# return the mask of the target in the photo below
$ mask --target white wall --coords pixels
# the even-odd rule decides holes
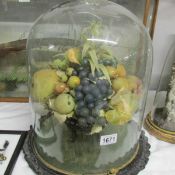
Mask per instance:
[[[173,35],[175,34],[175,0],[160,0],[159,8],[158,13],[157,21],[155,31],[153,43],[154,53],[154,62],[152,75],[151,86],[152,89],[157,87],[160,76],[164,62],[168,52],[168,50],[171,44],[174,37]]]

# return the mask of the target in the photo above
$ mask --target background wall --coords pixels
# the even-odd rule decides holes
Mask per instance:
[[[152,76],[150,89],[156,89],[160,76],[161,71],[169,48],[171,44],[173,39],[173,35],[175,34],[175,0],[160,0],[160,1],[155,32],[153,43],[154,53],[154,62]],[[39,4],[36,3],[36,6],[31,6],[32,15],[27,14],[31,11],[26,11],[26,16],[20,15],[18,15],[22,12],[18,9],[13,8],[13,6],[8,5],[10,1],[11,2],[18,2],[18,0],[0,0],[0,18],[1,24],[4,20],[7,21],[11,21],[12,16],[14,21],[16,20],[20,22],[22,22],[21,25],[20,30],[14,24],[15,23],[10,23],[11,27],[5,27],[8,29],[4,29],[2,23],[0,26],[0,43],[6,41],[10,37],[14,39],[19,39],[19,36],[23,36],[24,30],[26,33],[26,27],[29,29],[28,25],[26,26],[26,22],[30,23],[40,14],[59,2],[65,1],[63,0],[52,0],[48,4],[49,0],[34,0],[32,1],[39,2],[43,2],[42,6],[38,8]],[[142,3],[138,4],[138,1],[135,1],[137,5],[137,7],[131,0],[131,4],[129,6],[133,8],[140,8],[143,10],[141,6]],[[128,0],[110,0],[120,4],[124,3],[128,4]],[[25,8],[29,8],[26,2],[26,5],[21,6],[25,9]],[[140,2],[144,1],[146,0],[140,0]],[[20,6],[16,6],[20,8],[22,7]],[[36,10],[36,9],[40,9],[41,10]],[[9,35],[10,30],[11,34]],[[132,3],[133,5],[132,7],[131,5]],[[8,35],[6,34],[4,33],[8,33]],[[50,4],[49,6],[47,5]]]
[[[175,30],[175,0],[160,0],[159,8],[158,13],[157,20],[154,37],[153,41],[154,57],[154,62],[152,75],[151,84],[151,89],[155,89],[157,87],[160,76],[161,71],[166,57],[171,44],[174,38]]]

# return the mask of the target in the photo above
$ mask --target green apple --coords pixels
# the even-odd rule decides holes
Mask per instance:
[[[74,100],[72,96],[68,94],[61,94],[55,99],[54,106],[56,111],[61,114],[68,114],[72,112],[75,106],[75,104]]]

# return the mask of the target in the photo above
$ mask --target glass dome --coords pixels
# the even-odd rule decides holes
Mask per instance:
[[[31,30],[28,40],[27,46],[29,59],[30,89],[30,96],[35,118],[34,130],[35,134],[33,144],[37,155],[44,164],[55,171],[67,174],[95,174],[106,173],[112,169],[121,169],[134,159],[138,149],[138,143],[141,131],[146,98],[152,65],[152,49],[151,40],[148,33],[144,27],[139,21],[136,16],[121,6],[109,1],[103,0],[83,0],[59,5],[40,17],[35,23]]]
[[[175,40],[168,53],[164,66],[156,95],[155,97],[154,106],[151,114],[152,120],[156,125],[165,130],[175,132],[175,117],[174,94],[175,94],[174,90],[175,84],[174,86],[175,78]]]

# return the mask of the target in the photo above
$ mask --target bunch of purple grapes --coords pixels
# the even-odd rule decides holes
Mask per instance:
[[[108,102],[108,98],[113,92],[109,82],[105,79],[102,79],[104,76],[102,72],[96,71],[94,76],[91,72],[89,63],[87,59],[84,59],[82,65],[77,68],[73,73],[74,75],[79,76],[81,80],[81,84],[75,89],[75,98],[77,106],[75,112],[75,116],[67,119],[66,123],[69,127],[73,129],[77,129],[87,133],[91,131],[93,125],[95,124],[99,125],[103,127],[105,126],[107,122],[105,118],[100,116],[100,113],[102,109],[104,111],[109,109]]]

